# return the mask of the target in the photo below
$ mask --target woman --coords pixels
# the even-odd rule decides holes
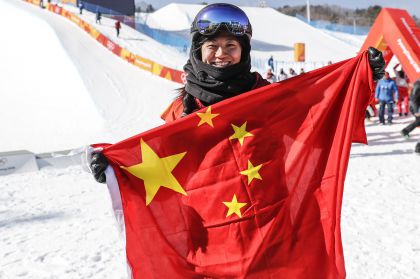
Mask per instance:
[[[223,100],[269,84],[269,82],[263,79],[258,72],[250,73],[251,65],[250,53],[251,47],[250,42],[252,34],[252,28],[248,18],[244,12],[236,6],[228,4],[213,4],[205,7],[198,13],[192,24],[191,31],[192,44],[189,59],[184,67],[187,81],[186,86],[180,89],[178,97],[161,116],[167,122],[171,122],[194,111]]]
[[[252,34],[252,27],[246,14],[239,8],[230,4],[219,3],[206,6],[196,15],[191,27],[191,48],[189,59],[184,67],[187,82],[185,86],[179,90],[179,95],[161,116],[167,123],[180,118],[204,107],[269,84],[267,80],[263,79],[258,72],[250,72],[251,66],[250,52],[251,48],[250,42]],[[106,179],[104,172],[108,164],[107,160],[101,152],[93,154],[90,165],[93,175],[98,182],[105,183]],[[369,60],[375,81],[383,76],[385,63],[381,54],[377,49],[369,48]]]

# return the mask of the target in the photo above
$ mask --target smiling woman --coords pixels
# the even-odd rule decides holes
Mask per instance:
[[[224,33],[219,36],[213,39],[207,39],[204,43],[201,49],[202,61],[207,64],[220,68],[239,63],[241,59],[241,54],[242,48],[239,41],[232,35]]]
[[[168,123],[204,107],[269,84],[258,72],[250,72],[251,66],[250,52],[251,48],[250,42],[252,34],[252,26],[246,14],[239,8],[233,5],[220,3],[206,6],[198,12],[191,26],[191,48],[189,59],[184,67],[187,82],[185,86],[179,90],[178,97],[161,116]]]

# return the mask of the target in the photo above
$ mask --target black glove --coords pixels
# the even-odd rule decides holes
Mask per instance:
[[[385,61],[383,57],[382,52],[373,47],[369,47],[368,52],[368,57],[370,66],[372,70],[373,81],[374,80],[375,81],[379,80],[384,76],[385,72]]]
[[[109,164],[107,158],[103,155],[102,151],[98,153],[93,153],[90,165],[90,168],[93,174],[96,181],[100,183],[105,183],[106,181],[105,171],[107,167]]]
[[[184,109],[183,110],[182,117],[183,117],[191,113],[198,108],[197,107],[195,100],[193,96],[187,93],[186,94],[182,100]]]

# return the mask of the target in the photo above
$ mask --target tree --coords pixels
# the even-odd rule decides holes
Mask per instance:
[[[155,11],[155,8],[150,4],[148,4],[145,11],[147,13],[151,13]]]

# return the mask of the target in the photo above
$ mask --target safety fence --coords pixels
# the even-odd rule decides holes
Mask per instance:
[[[341,32],[350,34],[361,35],[366,35],[370,32],[370,27],[366,26],[357,26],[356,24],[352,25],[335,24],[328,21],[320,20],[312,20],[308,22],[307,18],[299,14],[296,14],[296,18],[316,28],[320,29],[324,29],[332,31]]]
[[[117,11],[98,5],[86,2],[83,2],[84,8],[85,9],[89,11],[94,13],[99,12],[102,14],[113,15],[123,15],[123,14]]]
[[[113,53],[130,63],[138,67],[143,70],[150,72],[153,74],[172,81],[183,84],[185,80],[184,72],[164,66],[149,59],[140,56],[120,46],[102,34],[88,23],[86,22],[76,15],[66,10],[57,4],[45,3],[39,0],[23,0],[29,3],[40,6],[43,5],[43,7],[49,11],[62,16],[68,19],[77,25],[92,37]]]
[[[146,24],[139,22],[136,17],[135,29],[140,32],[145,34],[150,37],[162,44],[168,45],[177,49],[177,50],[186,54],[188,53],[190,47],[189,30],[179,31],[170,31],[152,28]]]

